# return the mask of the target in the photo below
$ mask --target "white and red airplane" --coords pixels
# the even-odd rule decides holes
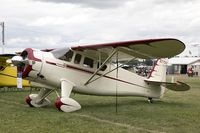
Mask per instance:
[[[172,57],[182,52],[185,48],[185,44],[176,39],[168,38],[164,39],[155,39],[132,41],[119,42],[90,45],[85,45],[73,47],[47,50],[39,50],[28,48],[23,51],[20,56],[14,56],[11,60],[14,65],[18,67],[18,70],[22,72],[22,77],[30,81],[31,85],[37,86],[42,88],[38,94],[31,94],[26,98],[26,102],[32,107],[42,107],[47,105],[51,102],[46,98],[49,94],[57,89],[61,88],[61,96],[59,96],[55,102],[57,108],[65,112],[72,112],[81,109],[80,103],[69,97],[72,91],[78,93],[91,95],[122,96],[136,96],[147,97],[150,101],[154,98],[161,98],[165,92],[166,88],[177,91],[184,91],[189,90],[190,87],[186,84],[181,82],[172,83],[166,82],[166,68],[167,60],[162,58]],[[149,76],[145,77],[140,76],[135,73],[126,70],[122,68],[123,64],[119,65],[117,60],[126,59],[130,59],[127,62],[138,58],[146,59],[153,58],[158,58]]]

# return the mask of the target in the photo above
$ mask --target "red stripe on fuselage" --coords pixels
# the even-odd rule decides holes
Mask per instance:
[[[83,72],[89,73],[92,74],[94,73],[94,71],[90,71],[85,69],[80,68],[70,65],[65,65],[67,66],[62,68],[68,68],[76,70]],[[104,75],[103,77],[107,78],[121,82],[126,83],[132,85],[138,86],[141,87],[146,88],[146,87],[136,84],[126,81],[112,77]],[[61,66],[59,66],[55,63],[47,61],[46,62],[46,63],[60,67]],[[103,74],[97,73],[97,75],[101,76]]]
[[[52,65],[56,65],[56,63],[48,61],[45,62]]]

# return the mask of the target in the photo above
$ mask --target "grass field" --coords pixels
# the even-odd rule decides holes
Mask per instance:
[[[122,97],[118,98],[118,113],[116,113],[115,102],[115,97],[90,96],[84,95],[73,95],[71,96],[82,105],[82,109],[76,112],[70,113],[64,113],[57,110],[54,105],[54,102],[56,98],[56,94],[51,94],[50,97],[52,104],[44,108],[31,108],[26,105],[23,98],[30,93],[28,92],[0,92],[0,133],[25,133],[29,132],[36,133],[62,133],[111,133],[133,133],[183,133],[200,133],[200,77],[189,78],[185,76],[179,76],[175,79],[180,79],[191,85],[191,90],[184,92],[179,92],[167,91],[163,99],[157,100],[152,104],[148,103],[145,98],[131,97]]]

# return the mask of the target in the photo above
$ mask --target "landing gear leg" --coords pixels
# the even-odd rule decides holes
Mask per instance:
[[[51,103],[50,102],[46,97],[52,92],[52,90],[43,88],[43,89],[40,90],[38,94],[30,94],[30,95],[26,97],[26,100],[27,104],[31,107],[42,107],[47,105]]]
[[[74,86],[74,84],[69,81],[68,81],[64,79],[62,79],[61,82],[61,97],[58,97],[56,101],[55,102],[55,106],[60,110],[64,112],[71,112],[81,109],[81,107],[79,103],[74,100],[75,99],[69,98],[69,97]]]
[[[148,101],[149,103],[153,103],[153,99],[150,97],[149,96]]]

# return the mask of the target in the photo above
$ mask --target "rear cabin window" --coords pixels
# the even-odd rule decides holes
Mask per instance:
[[[107,65],[105,65],[99,70],[104,71],[105,71],[107,67]],[[100,66],[100,63],[98,61],[97,68],[101,67]],[[101,64],[102,64],[102,63],[101,62]]]
[[[73,55],[73,51],[69,50],[68,52],[58,59],[64,60],[70,62],[71,62]]]
[[[86,57],[84,59],[83,66],[90,68],[93,68],[94,60],[90,58]]]
[[[76,54],[74,61],[75,64],[80,64],[81,58],[82,56],[80,54]]]

